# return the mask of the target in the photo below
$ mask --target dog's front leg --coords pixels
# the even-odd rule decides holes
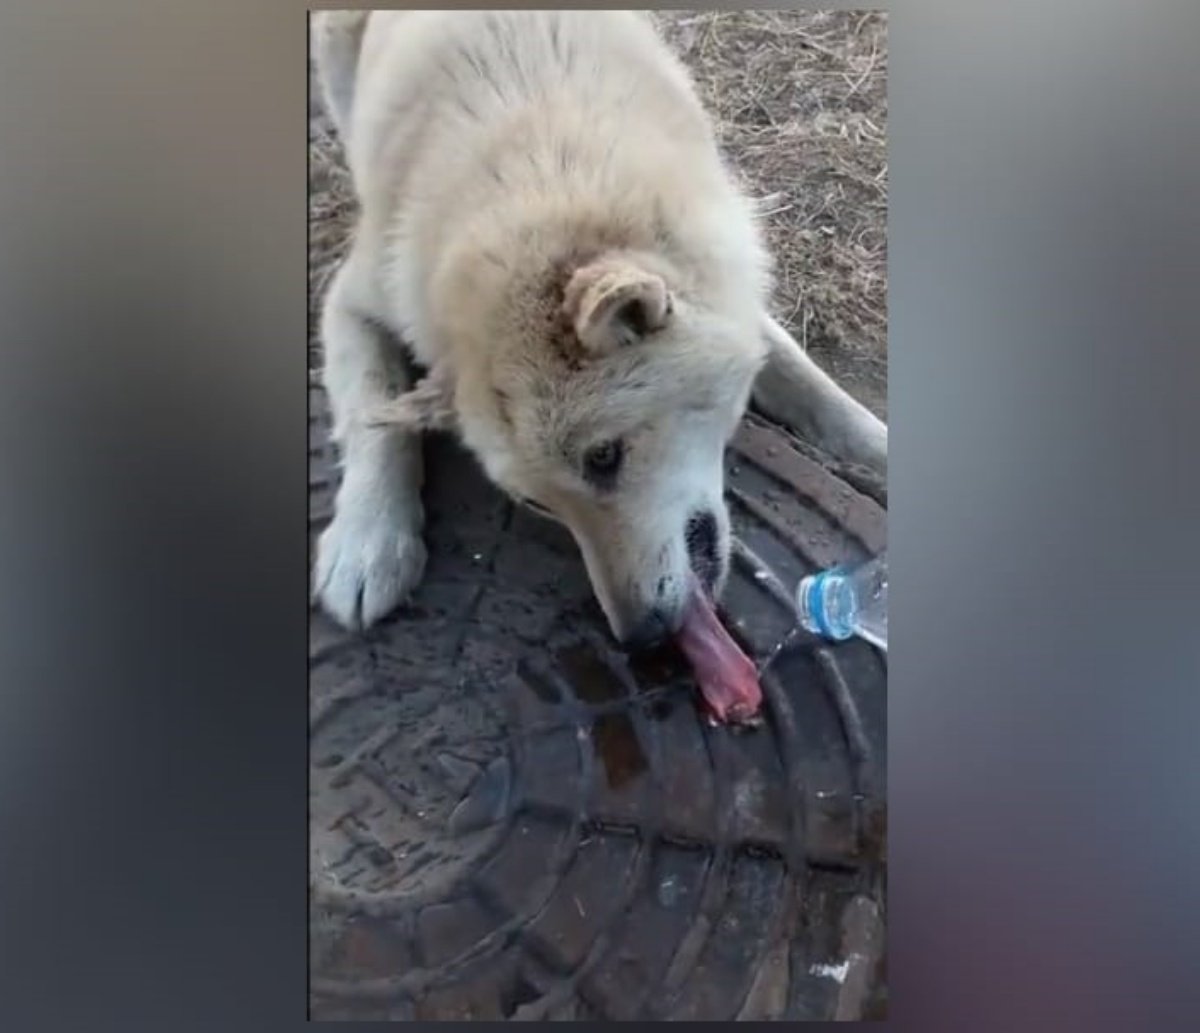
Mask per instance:
[[[408,384],[406,373],[380,325],[371,319],[372,294],[363,270],[353,255],[337,272],[324,303],[321,332],[325,358],[324,379],[334,419],[333,432],[341,453],[342,479],[336,500],[334,518],[319,540],[313,590],[325,609],[346,628],[365,628],[387,614],[408,595],[422,577],[427,553],[422,540],[423,510],[420,497],[423,475],[420,435],[409,429],[373,423],[371,413]]]
[[[804,351],[787,330],[769,316],[764,316],[762,332],[770,348],[766,365],[760,373],[754,388],[754,400],[764,412],[839,461],[864,466],[885,477],[887,469],[887,426],[833,381]]]

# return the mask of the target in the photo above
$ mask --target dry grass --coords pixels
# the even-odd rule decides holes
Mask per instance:
[[[669,11],[658,16],[666,36],[693,71],[706,106],[715,117],[724,153],[752,195],[762,199],[765,227],[777,264],[776,311],[816,358],[877,413],[886,417],[887,15],[875,12]],[[314,311],[322,288],[344,247],[354,205],[339,146],[314,93],[310,127],[310,309]]]
[[[887,24],[884,12],[682,12],[661,12],[663,30],[694,73],[704,101],[716,119],[724,153],[752,196],[762,197],[768,239],[777,263],[776,312],[813,354],[878,414],[886,415]]]
[[[309,342],[309,369],[319,366],[317,339],[319,307],[328,280],[346,250],[356,208],[350,177],[345,165],[341,147],[331,123],[323,112],[315,76],[310,76],[308,167],[309,202],[308,263]]]

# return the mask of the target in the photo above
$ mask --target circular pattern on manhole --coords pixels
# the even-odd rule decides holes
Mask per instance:
[[[514,505],[485,482],[472,460],[444,438],[427,442],[427,575],[412,603],[366,634],[346,634],[315,610],[310,621],[310,1012],[313,1019],[664,1018],[852,1018],[880,1010],[884,997],[882,951],[885,814],[885,660],[865,643],[822,644],[795,629],[788,593],[804,573],[827,564],[880,551],[885,541],[885,510],[774,427],[748,416],[729,451],[727,488],[738,542],[724,608],[730,625],[763,670],[766,722],[753,732],[708,727],[686,672],[670,653],[632,661],[614,648],[568,532]],[[322,394],[314,388],[310,410],[310,527],[313,539],[331,516],[336,474]]]

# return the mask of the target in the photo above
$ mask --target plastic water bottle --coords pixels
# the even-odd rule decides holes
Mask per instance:
[[[837,567],[803,578],[797,590],[797,601],[802,625],[807,630],[828,639],[845,640],[856,635],[887,652],[887,562],[885,553],[855,568]]]

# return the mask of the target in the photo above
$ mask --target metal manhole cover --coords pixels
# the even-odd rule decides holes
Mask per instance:
[[[884,509],[810,458],[777,429],[749,416],[728,455],[728,493],[739,542],[723,607],[742,642],[765,666],[766,724],[748,733],[706,726],[686,673],[669,654],[631,662],[614,647],[566,529],[515,507],[486,483],[472,460],[445,439],[427,443],[427,575],[412,604],[364,636],[344,633],[315,610],[310,620],[310,1013],[313,1019],[807,1019],[877,1015],[884,1009],[885,662],[862,642],[828,647],[795,631],[785,592],[817,566],[883,549]],[[332,513],[335,471],[322,395],[314,388],[310,432],[310,526],[312,541]]]

